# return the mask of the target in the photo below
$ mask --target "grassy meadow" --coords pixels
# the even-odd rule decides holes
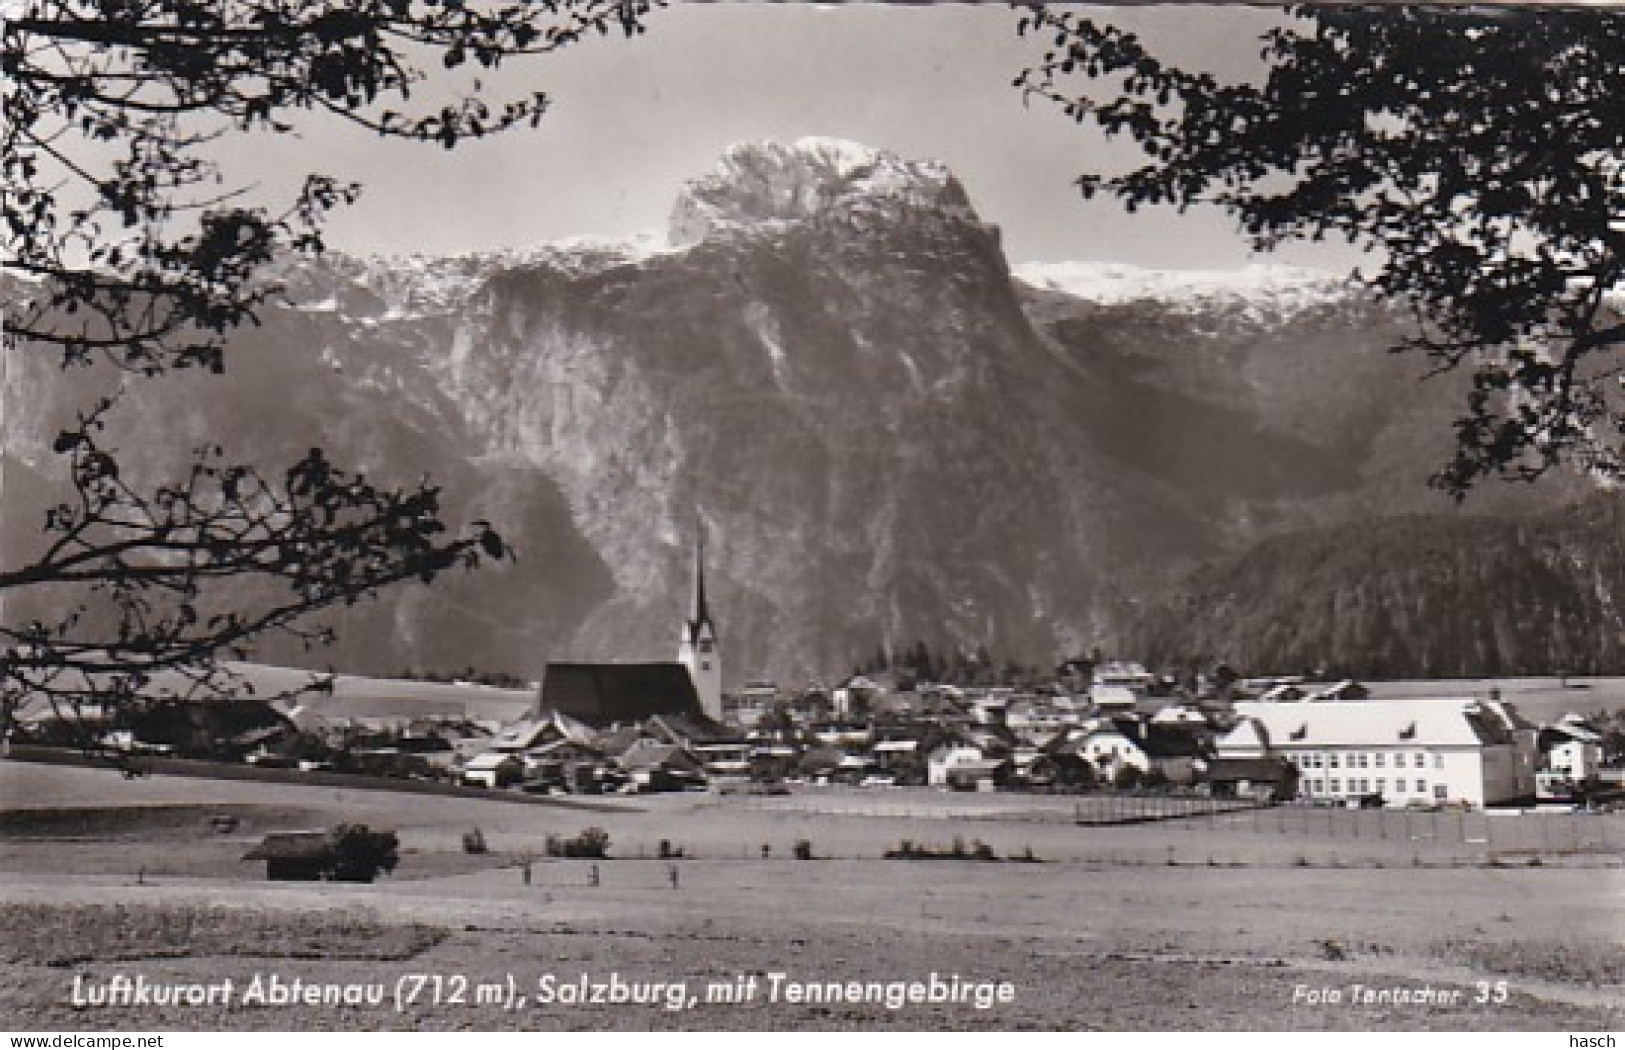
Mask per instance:
[[[1617,1028],[1624,1017],[1625,828],[1618,817],[1578,817],[1541,839],[1538,815],[1504,818],[1493,847],[1471,826],[1377,825],[1369,812],[1241,811],[1130,824],[1079,824],[1076,800],[903,791],[811,791],[773,798],[687,794],[608,801],[599,808],[158,776],[129,781],[105,771],[0,761],[2,1009],[34,1028],[850,1028],[1130,1029]],[[404,1010],[343,1005],[74,1007],[72,984],[120,974],[180,982],[230,978],[243,988],[257,976],[389,985],[418,973],[519,990],[503,1002],[416,1001]],[[372,885],[266,882],[262,865],[241,858],[267,831],[325,827],[343,820],[397,830],[402,846],[399,869]],[[700,989],[773,972],[813,981],[913,981],[944,974],[1012,984],[1015,1001],[998,1005],[768,1002],[764,988],[746,1002],[708,1002]],[[609,977],[684,983],[697,995],[693,1006],[541,1002],[540,981]],[[1305,1003],[1300,989],[1356,986],[1453,990],[1458,1000],[1446,1006]],[[547,858],[547,836],[570,836],[593,824],[610,833],[610,860]],[[904,840],[942,853],[984,845],[1001,861],[883,859]],[[465,854],[462,835],[478,827],[490,850]],[[1501,982],[1500,1002],[1474,997]]]

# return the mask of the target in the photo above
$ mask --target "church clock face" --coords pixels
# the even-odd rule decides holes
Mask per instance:
[[[711,653],[714,648],[714,644],[712,640],[708,639],[702,639],[699,643],[698,648],[701,653]]]

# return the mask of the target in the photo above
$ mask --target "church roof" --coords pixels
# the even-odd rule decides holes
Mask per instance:
[[[1237,703],[1236,714],[1261,724],[1266,742],[1279,749],[1323,747],[1450,746],[1473,747],[1509,743],[1512,731],[1521,727],[1515,715],[1503,705],[1486,704],[1470,698],[1419,700],[1323,702],[1313,704]]]
[[[617,723],[640,722],[654,715],[695,713],[701,708],[689,670],[679,663],[598,664],[573,663],[549,663],[543,677],[540,704],[598,729]]]

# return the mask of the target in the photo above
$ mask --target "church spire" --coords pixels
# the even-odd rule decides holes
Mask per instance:
[[[696,536],[695,547],[694,576],[690,624],[691,633],[697,636],[702,626],[714,627],[711,621],[706,595],[704,571],[704,554],[705,548],[703,530]]]
[[[688,670],[703,712],[719,722],[722,718],[721,661],[716,628],[711,618],[705,583],[705,544],[702,523],[697,530],[694,549],[693,590],[688,614],[683,623],[677,658]]]

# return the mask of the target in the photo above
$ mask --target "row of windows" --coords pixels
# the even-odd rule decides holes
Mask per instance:
[[[1352,769],[1385,768],[1390,754],[1386,752],[1367,753],[1361,752],[1344,753],[1340,752],[1306,752],[1296,753],[1288,752],[1286,757],[1301,769],[1328,769],[1347,768]],[[1397,769],[1407,767],[1408,761],[1416,769],[1428,768],[1427,754],[1420,752],[1412,754],[1397,752],[1392,754],[1392,766]],[[1444,769],[1444,754],[1434,754],[1433,759],[1433,769]]]
[[[1344,795],[1345,784],[1348,795],[1385,794],[1388,789],[1388,781],[1384,778],[1370,779],[1366,778],[1330,779],[1312,779],[1306,782],[1308,792],[1312,795]],[[1398,777],[1393,783],[1394,794],[1406,794],[1411,781]],[[1419,779],[1414,781],[1414,794],[1427,795],[1428,781]],[[1434,797],[1442,799],[1447,797],[1447,785],[1439,783],[1433,786]]]

